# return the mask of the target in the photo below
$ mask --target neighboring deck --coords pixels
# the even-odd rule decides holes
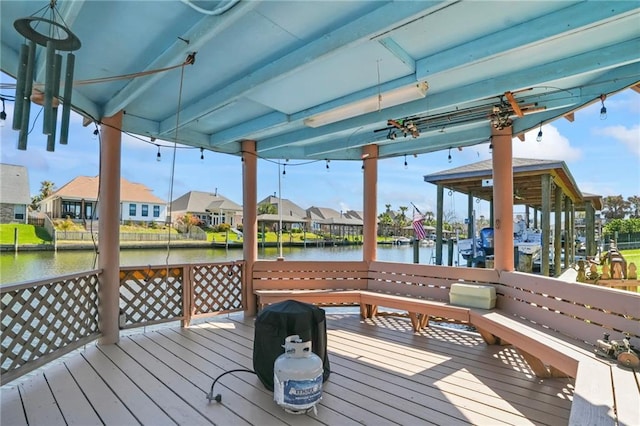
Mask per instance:
[[[558,425],[568,423],[573,393],[573,379],[538,379],[515,350],[507,346],[487,346],[478,334],[434,326],[415,334],[407,318],[381,317],[363,322],[358,315],[328,314],[328,342],[331,376],[325,384],[317,417],[288,414],[273,402],[272,396],[252,373],[227,374],[216,385],[214,393],[222,393],[222,403],[208,403],[206,397],[214,378],[225,371],[237,368],[252,368],[253,318],[244,319],[241,315],[226,316],[188,328],[166,327],[122,337],[119,344],[107,346],[88,345],[84,351],[67,356],[28,376],[1,388],[1,425],[107,424],[112,425],[146,424],[151,425],[174,424],[195,425],[286,424],[373,425],[396,424],[410,425],[425,424],[451,425],[460,424],[537,424]]]

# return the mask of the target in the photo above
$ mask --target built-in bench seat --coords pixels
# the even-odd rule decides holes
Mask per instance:
[[[359,305],[363,317],[375,317],[378,306],[407,311],[415,331],[427,326],[430,317],[439,317],[468,323],[474,326],[488,344],[510,344],[518,350],[539,378],[571,376],[576,379],[569,425],[576,425],[640,425],[640,372],[621,367],[615,361],[596,357],[593,350],[596,341],[604,331],[614,331],[616,340],[621,337],[621,331],[630,332],[636,343],[640,335],[640,321],[638,314],[640,295],[618,293],[614,290],[561,282],[554,279],[513,272],[498,272],[493,270],[374,262],[315,262],[312,268],[302,262],[287,262],[279,267],[296,278],[286,277],[282,280],[272,263],[259,263],[253,276],[254,291],[261,305],[289,299],[324,305],[350,304]],[[495,286],[497,294],[496,309],[486,310],[453,305],[447,302],[451,284],[461,282]]]

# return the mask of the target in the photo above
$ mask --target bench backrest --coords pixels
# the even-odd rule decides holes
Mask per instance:
[[[621,340],[623,331],[632,335],[632,344],[638,347],[640,336],[640,294],[587,284],[566,282],[558,279],[517,272],[501,272],[496,287],[497,296],[496,307],[502,311],[509,313],[550,328],[575,339],[593,344],[602,337],[604,332],[610,333],[612,339]]]
[[[406,295],[444,302],[449,302],[449,292],[452,284],[461,282],[477,284],[493,284],[498,278],[498,274],[493,269],[476,269],[444,266],[383,262],[374,261],[369,266],[369,280],[368,289],[398,295]]]
[[[366,262],[360,261],[343,261],[339,262],[319,261],[259,261],[254,263],[253,270],[253,290],[279,290],[283,289],[300,290],[331,289],[356,290],[367,289],[368,271]]]

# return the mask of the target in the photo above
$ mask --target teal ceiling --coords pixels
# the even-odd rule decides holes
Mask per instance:
[[[420,153],[486,142],[491,134],[494,111],[513,122],[513,134],[525,132],[625,88],[637,86],[640,80],[640,3],[636,1],[577,2],[563,1],[221,1],[57,1],[56,21],[64,22],[83,44],[76,54],[72,107],[95,121],[124,110],[124,131],[237,155],[242,139],[256,140],[260,157],[299,159],[360,159],[362,145],[378,143],[381,157]],[[0,2],[1,32],[0,66],[3,72],[16,76],[23,37],[14,28],[14,20],[34,14],[49,2],[4,0]],[[330,124],[309,125],[323,113],[370,98],[374,108],[348,118],[338,113]],[[90,84],[81,82],[155,70],[180,64],[192,53],[197,51],[195,64],[160,73]],[[420,81],[429,85],[425,96],[389,107],[385,105],[400,88],[410,92]],[[45,50],[38,48],[35,82],[44,82]],[[416,125],[413,134],[389,125],[389,120]],[[515,102],[511,103],[504,93],[513,92]],[[519,116],[513,106],[525,110]]]

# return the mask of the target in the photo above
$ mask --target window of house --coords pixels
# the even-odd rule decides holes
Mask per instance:
[[[159,218],[160,214],[160,206],[154,205],[153,208],[153,217],[155,218]]]
[[[146,217],[148,216],[148,205],[142,205],[141,208],[141,216]]]
[[[136,216],[137,212],[137,205],[135,204],[129,204],[129,216]]]
[[[25,219],[26,211],[26,206],[24,205],[15,205],[14,208],[14,220],[23,220]]]

